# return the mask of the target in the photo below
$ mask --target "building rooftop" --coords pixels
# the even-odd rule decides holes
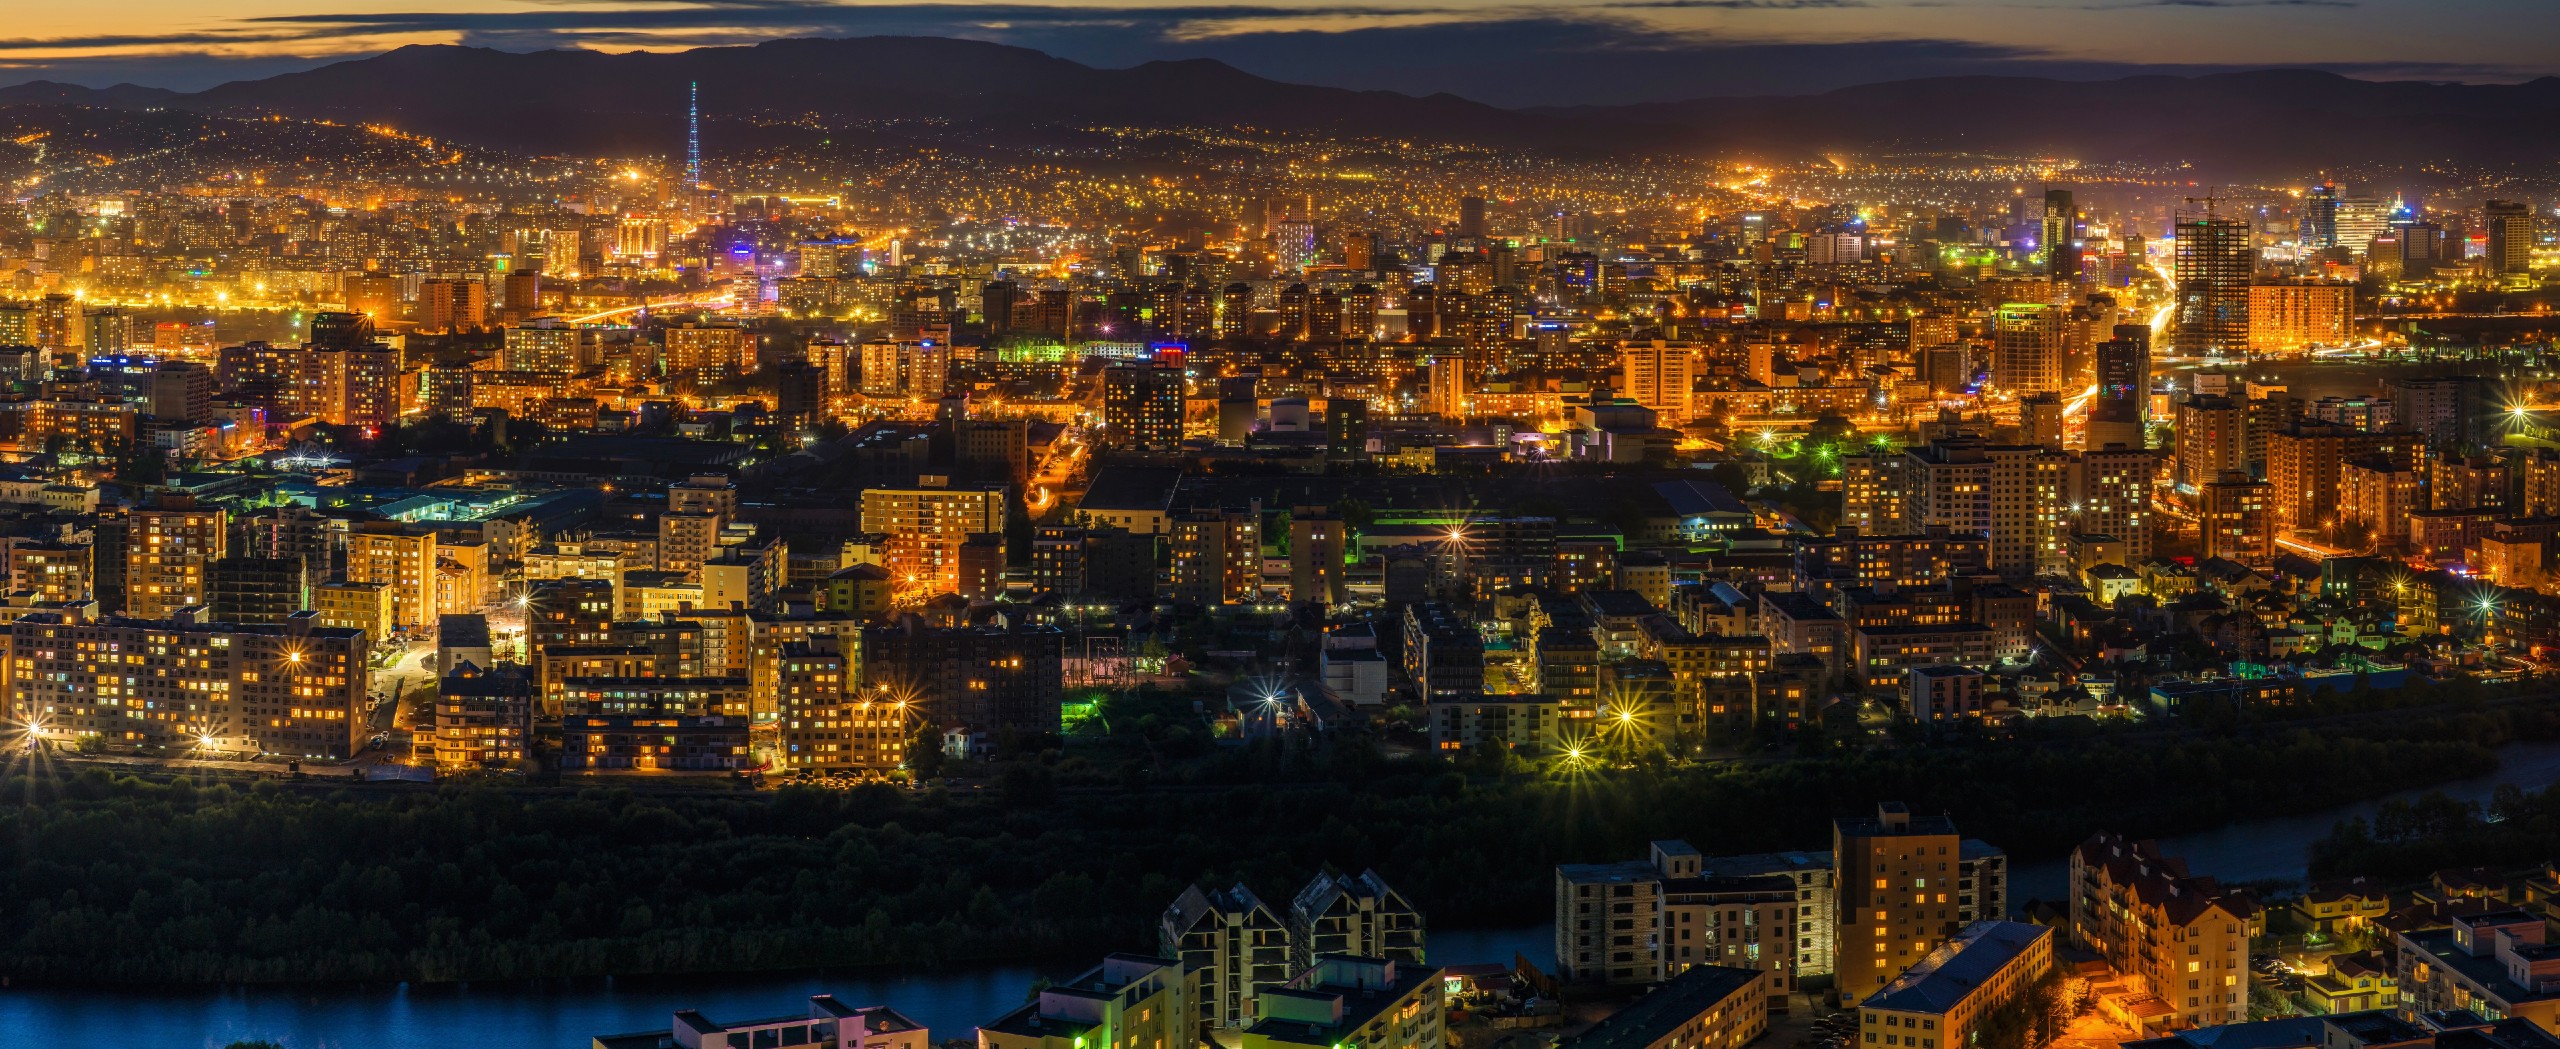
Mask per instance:
[[[1257,996],[1261,1017],[1248,1029],[1251,1034],[1282,1043],[1322,1047],[1336,1046],[1415,990],[1442,978],[1442,970],[1384,960],[1336,955],[1319,955],[1314,966],[1290,981],[1287,986],[1263,989]]]
[[[1754,970],[1706,965],[1689,968],[1581,1034],[1561,1041],[1558,1049],[1641,1049],[1660,1041],[1718,1005],[1755,987],[1761,974]]]
[[[1936,949],[1864,1003],[1866,1008],[1923,1013],[1942,1013],[1980,987],[2000,969],[2053,933],[2051,928],[2004,920],[1988,920],[1976,922]]]

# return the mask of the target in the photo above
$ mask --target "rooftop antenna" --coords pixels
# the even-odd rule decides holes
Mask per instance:
[[[689,82],[687,162],[687,188],[699,189],[701,185],[699,142],[698,82]]]

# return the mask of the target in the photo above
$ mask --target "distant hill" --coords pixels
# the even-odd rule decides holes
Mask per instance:
[[[689,83],[700,83],[705,114],[890,119],[938,118],[985,123],[1084,122],[1153,127],[1248,124],[1283,129],[1397,136],[1419,135],[1516,144],[1574,144],[1590,137],[1571,122],[1507,111],[1447,95],[1425,97],[1288,84],[1257,77],[1215,61],[1156,62],[1122,70],[1098,69],[1024,48],[943,38],[868,37],[789,40],[667,53],[563,51],[517,53],[450,45],[405,47],[376,56],[258,80],[232,82],[177,99],[174,104],[216,112],[271,112],[300,117],[388,123],[412,132],[526,152],[595,155],[667,152],[680,134]],[[737,124],[722,130],[735,144]]]
[[[1874,84],[1803,96],[1734,97],[1622,106],[1505,110],[1445,94],[1422,96],[1282,83],[1204,59],[1103,70],[1021,47],[927,36],[789,40],[663,53],[513,52],[449,45],[404,47],[380,55],[186,94],[125,84],[101,90],[43,81],[0,89],[0,105],[79,105],[378,122],[444,139],[522,152],[591,155],[669,154],[679,142],[688,84],[699,83],[715,151],[800,139],[781,120],[946,119],[1000,127],[1066,123],[1150,127],[1251,125],[1283,130],[1466,141],[1491,145],[1696,151],[1798,158],[1836,151],[1957,151],[2194,163],[2200,175],[2292,175],[2347,164],[2411,167],[2432,162],[2533,164],[2560,160],[2560,138],[2537,133],[2560,119],[2560,77],[2507,86],[2368,81],[2303,69],[2079,81],[2010,77],[1948,77]]]
[[[2193,77],[2148,76],[2089,82],[2010,77],[1948,77],[1858,86],[1810,96],[1714,98],[1627,106],[1538,109],[1529,112],[1576,120],[1675,127],[1686,146],[1719,151],[1767,151],[1800,155],[1831,150],[1977,151],[2002,154],[2192,162],[2200,169],[2230,174],[2288,174],[2348,163],[2408,166],[2445,160],[2467,163],[2541,163],[2560,159],[2560,140],[2537,132],[2560,117],[2560,77],[2507,86],[2365,81],[2319,71],[2269,70]]]
[[[172,105],[186,97],[179,92],[130,84],[121,84],[101,89],[44,80],[38,80],[0,88],[0,105],[71,105],[144,107]]]

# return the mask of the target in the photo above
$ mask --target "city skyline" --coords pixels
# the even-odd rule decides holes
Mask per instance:
[[[1167,3],[883,4],[791,0],[698,4],[605,1],[561,5],[482,0],[446,0],[401,11],[363,11],[317,0],[251,0],[214,15],[163,0],[124,0],[91,8],[53,7],[24,14],[0,42],[0,84],[49,79],[99,86],[125,82],[184,90],[301,69],[411,44],[461,44],[517,51],[562,48],[663,51],[795,37],[882,35],[946,36],[1014,44],[1105,67],[1204,57],[1285,81],[1422,94],[1445,91],[1497,105],[1606,104],[1732,95],[1797,94],[1913,77],[1984,74],[2086,79],[2158,73],[2191,74],[2266,68],[2318,68],[2364,78],[2511,83],[2560,72],[2560,65],[2532,46],[2560,29],[2560,9],[2512,0],[2442,5],[2406,0],[1619,0],[1561,10],[1509,3],[1426,0],[1355,4],[1176,5]]]

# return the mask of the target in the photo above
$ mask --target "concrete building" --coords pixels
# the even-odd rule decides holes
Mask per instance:
[[[513,664],[481,665],[466,661],[448,666],[439,681],[434,708],[433,755],[439,769],[465,769],[483,766],[511,767],[530,758],[538,686],[528,668]]]
[[[1257,1019],[1241,1035],[1241,1049],[1442,1049],[1447,1043],[1445,988],[1441,970],[1428,968],[1418,961],[1327,954],[1318,956],[1283,986],[1267,989],[1257,998]]]
[[[191,496],[162,495],[147,506],[135,507],[125,514],[124,609],[140,620],[167,618],[186,608],[207,604],[208,577],[212,564],[226,555],[229,535],[224,511],[216,507],[199,507]]]
[[[884,690],[865,692],[858,687],[850,656],[831,641],[817,643],[793,642],[782,645],[777,673],[778,738],[782,770],[796,775],[881,777],[905,763],[911,729],[909,704],[905,700],[880,694]]]
[[[1127,954],[1111,954],[1098,965],[1073,978],[1040,989],[1036,998],[977,1029],[978,1049],[1158,1049],[1180,1049],[1194,1044],[1199,1033],[1189,992],[1191,984],[1178,961]]]
[[[668,1030],[594,1036],[590,1049],[933,1049],[929,1030],[886,1006],[850,1007],[828,994],[811,997],[806,1013],[767,1019],[719,1023],[692,1009],[674,1014],[674,1026]]]
[[[1293,974],[1288,928],[1280,916],[1241,883],[1223,892],[1188,886],[1160,918],[1158,932],[1159,955],[1178,960],[1191,982],[1191,997],[1201,1022],[1203,1041],[1211,1028],[1242,1029],[1259,1018],[1256,1001],[1262,991],[1285,984]]]
[[[1171,522],[1165,592],[1176,600],[1204,605],[1253,603],[1259,599],[1262,584],[1260,514],[1258,508],[1236,509],[1196,509],[1176,514]]]
[[[2225,893],[2212,879],[2190,876],[2181,860],[2161,855],[2153,843],[2102,833],[2079,846],[2070,856],[2069,936],[2073,946],[2096,953],[2168,1009],[2162,1027],[2199,1027],[2240,1022],[2248,1018],[2250,927],[2260,908],[2249,897]]]
[[[1924,1049],[1962,1049],[1976,1044],[1975,1034],[1983,1017],[2016,997],[2051,970],[2053,963],[2053,929],[2035,925],[1995,919],[1975,922],[1934,949],[1858,1004],[1860,1044],[1888,1044]]]
[[[1740,1049],[1767,1031],[1771,1006],[1768,998],[1753,992],[1762,975],[1749,969],[1712,965],[1691,966],[1582,1033],[1560,1040],[1557,1049]]]
[[[436,599],[438,578],[437,535],[435,529],[392,521],[361,522],[347,537],[346,579],[352,582],[380,584],[389,590],[394,627],[419,631],[432,624],[439,611]]]
[[[281,624],[229,624],[116,617],[96,619],[41,611],[0,626],[7,647],[0,660],[0,680],[15,720],[38,726],[38,738],[67,745],[89,736],[115,746],[157,745],[175,752],[239,757],[268,754],[305,758],[346,758],[357,752],[365,733],[367,638],[359,631],[323,626],[315,613],[298,613]],[[145,658],[162,661],[155,674],[140,673]]]
[[[1913,666],[1906,673],[1905,710],[1914,719],[1925,724],[1943,724],[1980,714],[1983,709],[1984,671],[1972,667],[1948,665]]]
[[[961,549],[973,534],[1004,534],[1007,516],[1005,487],[952,488],[933,477],[915,488],[866,488],[861,495],[861,529],[888,536],[881,563],[901,593],[922,597],[959,591],[961,582]]]
[[[2354,286],[2350,284],[2258,284],[2250,287],[2247,314],[2249,352],[2259,355],[2300,353],[2315,348],[2344,346],[2353,341]]]
[[[1835,957],[1838,993],[1844,1006],[1853,1006],[1884,988],[1970,922],[2006,914],[2007,871],[2004,854],[1961,837],[1946,816],[1915,816],[1900,802],[1881,803],[1875,816],[1835,820],[1833,856],[1837,873]]]
[[[741,716],[665,714],[573,714],[562,718],[561,765],[564,771],[586,773],[606,771],[685,772],[737,772],[750,763],[748,718]]]
[[[2404,1014],[2423,1014],[2455,1009],[2468,1010],[2490,1020],[2524,1019],[2546,1032],[2560,1032],[2560,948],[2548,943],[2544,918],[2518,909],[2451,917],[2449,927],[2403,931],[2396,935],[2399,991]]]
[[[1819,853],[1774,853],[1706,858],[1684,841],[1656,841],[1644,861],[1558,866],[1555,925],[1559,977],[1571,982],[1648,985],[1697,965],[1737,966],[1763,974],[1770,998],[1780,1000],[1806,977],[1831,973],[1835,890],[1830,856]]]
[[[1435,699],[1426,704],[1425,715],[1435,750],[1455,752],[1477,749],[1505,750],[1527,757],[1576,752],[1577,744],[1563,737],[1570,714],[1558,697],[1541,694],[1499,694]]]
[[[1425,960],[1426,929],[1423,916],[1372,869],[1355,876],[1328,872],[1315,877],[1293,897],[1288,917],[1293,962],[1300,971],[1316,966],[1319,956],[1341,955],[1401,962],[1418,968]]]

